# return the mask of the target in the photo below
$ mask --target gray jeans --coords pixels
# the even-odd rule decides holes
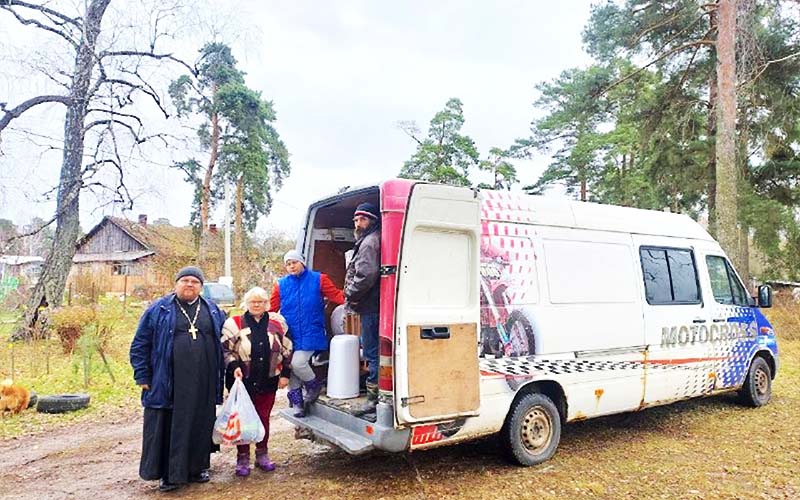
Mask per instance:
[[[296,389],[301,387],[302,383],[311,381],[315,378],[315,374],[313,370],[310,366],[310,360],[315,351],[294,351],[292,356],[291,369],[291,375],[289,383],[289,389]]]

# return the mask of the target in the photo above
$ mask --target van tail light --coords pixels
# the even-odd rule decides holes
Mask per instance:
[[[380,337],[379,342],[379,351],[380,355],[379,366],[379,373],[378,382],[380,391],[393,392],[393,369],[392,342],[390,338]]]

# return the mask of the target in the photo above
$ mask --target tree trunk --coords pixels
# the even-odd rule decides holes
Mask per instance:
[[[737,147],[737,167],[739,178],[739,183],[743,186],[748,186],[750,182],[750,178],[748,166],[749,119],[747,106],[743,106],[739,114],[738,125],[739,129]],[[751,284],[749,241],[750,227],[742,221],[741,225],[739,238],[740,242],[739,246],[741,254],[740,262],[737,270],[745,285],[752,293]]]
[[[204,261],[210,233],[209,228],[209,216],[211,200],[211,182],[216,162],[218,158],[220,137],[219,116],[215,110],[211,116],[210,156],[208,165],[204,176],[200,204],[200,215],[201,233],[199,254],[200,262]],[[212,91],[216,96],[217,87]]]
[[[579,194],[580,198],[579,199],[583,202],[587,201],[587,190],[586,171],[586,167],[578,167],[577,172],[580,185],[579,190],[580,188]]]
[[[244,244],[243,213],[243,200],[244,180],[242,175],[237,181],[236,188],[235,215],[235,228],[234,228],[236,235],[236,253],[240,258],[243,254]]]
[[[708,214],[708,229],[711,234],[716,236],[717,232],[716,205],[716,148],[715,144],[717,129],[717,74],[716,69],[710,73],[708,85],[709,89],[707,135],[710,149],[708,159],[708,166],[707,173],[708,179],[707,192]],[[717,14],[717,10],[712,10],[709,14],[709,28],[712,32],[718,30]],[[716,58],[716,50],[712,47],[712,58]]]
[[[96,41],[99,35],[104,14],[111,0],[94,0],[89,4],[84,20],[84,31],[77,50],[64,127],[64,148],[58,188],[56,212],[56,229],[51,250],[45,261],[43,270],[28,300],[24,322],[12,335],[13,339],[30,339],[39,321],[40,306],[59,307],[74,257],[79,230],[79,202],[82,183],[82,165],[84,149],[84,123],[87,111],[91,78],[96,59],[95,55]]]
[[[627,154],[623,152],[622,159],[618,177],[617,178],[617,187],[619,195],[619,201],[622,206],[631,206],[632,204],[629,195],[625,189],[624,184],[624,179],[626,175],[627,165]]]
[[[738,167],[736,161],[736,93],[735,60],[735,39],[736,13],[735,0],[718,0],[718,20],[719,30],[717,40],[717,81],[718,85],[716,159],[716,202],[717,238],[736,268],[744,268],[739,247],[740,235],[738,224]]]

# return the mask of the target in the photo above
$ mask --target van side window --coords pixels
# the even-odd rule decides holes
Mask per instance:
[[[707,256],[706,258],[712,290],[716,302],[723,304],[743,305],[744,306],[749,305],[749,296],[730,265],[724,257],[718,256]]]
[[[700,303],[700,296],[697,271],[692,251],[688,249],[662,248],[655,247],[640,247],[640,255],[645,286],[646,297],[649,304],[659,305],[672,304],[695,304]]]

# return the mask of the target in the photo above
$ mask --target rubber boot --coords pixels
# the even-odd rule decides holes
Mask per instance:
[[[317,400],[322,388],[322,384],[319,378],[315,378],[310,381],[304,383],[305,389],[306,389],[305,400],[306,403],[312,403]]]
[[[294,417],[301,418],[305,417],[305,409],[303,400],[302,389],[303,388],[299,387],[298,388],[287,391],[287,397],[291,406],[295,410]]]
[[[275,470],[276,466],[269,458],[267,450],[256,450],[256,466],[260,469],[265,472],[270,472]]]
[[[367,398],[368,401],[372,401],[375,404],[377,404],[379,397],[379,388],[378,384],[375,384],[367,382],[366,386]]]
[[[378,385],[367,382],[367,402],[354,410],[353,413],[356,416],[362,416],[375,413],[378,401],[379,391]]]
[[[245,453],[237,454],[237,461],[235,469],[235,474],[240,477],[247,477],[250,473],[250,466],[249,453]]]

